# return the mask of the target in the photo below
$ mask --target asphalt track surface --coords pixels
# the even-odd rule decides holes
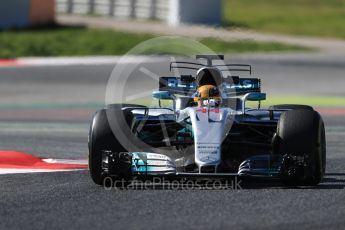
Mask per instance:
[[[314,188],[287,188],[278,183],[257,182],[243,183],[241,190],[225,189],[195,189],[179,190],[158,188],[119,190],[107,190],[92,183],[87,171],[26,174],[14,174],[0,175],[0,217],[1,229],[93,229],[97,228],[110,229],[278,229],[342,229],[345,225],[345,156],[344,152],[345,124],[343,117],[325,117],[327,136],[327,173],[323,183]],[[68,158],[87,158],[87,135],[89,122],[95,109],[104,103],[104,91],[113,66],[109,65],[97,66],[72,66],[4,68],[0,70],[0,150],[8,149],[25,151],[43,157]],[[344,79],[345,66],[339,58],[329,57],[288,57],[282,58],[264,58],[252,57],[248,59],[264,79],[264,88],[272,94],[283,93],[314,95],[344,95],[345,77]],[[140,82],[140,87],[133,81],[134,90],[150,89],[156,82]],[[159,72],[166,68],[167,63],[148,64],[152,72]],[[277,85],[285,86],[277,90]]]

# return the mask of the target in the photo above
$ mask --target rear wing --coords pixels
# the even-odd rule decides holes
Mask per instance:
[[[170,63],[170,71],[172,71],[174,69],[180,69],[195,70],[199,70],[200,68],[207,67],[213,67],[217,68],[221,71],[239,72],[248,72],[251,76],[252,72],[252,67],[251,65],[243,64],[227,64],[211,65],[207,65],[200,63],[191,62],[183,61],[176,61]]]
[[[261,92],[261,80],[258,78],[243,78],[233,77],[228,79],[224,79],[220,86],[220,90],[229,97],[243,95],[253,92]],[[195,82],[195,78],[191,76],[183,76],[179,77],[161,77],[159,84],[159,91],[167,91],[172,94],[184,96],[191,96],[197,91],[197,86]]]

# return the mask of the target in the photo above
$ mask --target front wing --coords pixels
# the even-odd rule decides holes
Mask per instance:
[[[280,172],[280,165],[278,164],[272,166],[267,155],[254,157],[243,162],[240,167],[238,173],[193,173],[181,172],[176,166],[173,160],[167,156],[161,154],[141,152],[128,152],[114,153],[110,151],[102,151],[102,170],[105,176],[125,178],[125,179],[161,177],[168,178],[224,178],[239,177],[274,178],[279,178]]]

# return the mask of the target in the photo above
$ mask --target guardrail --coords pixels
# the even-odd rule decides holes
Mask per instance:
[[[157,20],[168,21],[169,13],[169,1],[165,0],[56,0],[56,6],[57,12],[61,13],[70,14],[85,14],[106,16],[119,18],[130,19],[150,19]]]
[[[150,19],[164,21],[172,25],[177,25],[185,23],[200,24],[221,24],[222,16],[222,0],[56,0],[57,8],[57,12],[69,14],[83,14],[98,15],[118,18],[131,19]]]

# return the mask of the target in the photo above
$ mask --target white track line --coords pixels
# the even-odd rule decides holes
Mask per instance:
[[[17,174],[30,173],[34,173],[51,172],[58,172],[75,171],[79,171],[86,170],[88,169],[65,169],[57,170],[39,169],[16,169],[8,168],[10,169],[3,168],[5,169],[0,169],[0,175],[9,174]]]
[[[47,163],[56,164],[56,163],[61,164],[79,164],[86,165],[88,164],[88,160],[86,159],[57,159],[49,158],[47,159],[43,159],[41,160]]]
[[[118,63],[126,64],[146,63],[153,62],[162,61],[162,57],[137,56],[123,56],[125,57],[117,56],[89,56],[85,57],[45,57],[33,58],[35,57],[29,58],[21,58],[17,59],[17,65],[20,66],[59,66],[82,65],[101,65],[112,64],[114,65]]]

